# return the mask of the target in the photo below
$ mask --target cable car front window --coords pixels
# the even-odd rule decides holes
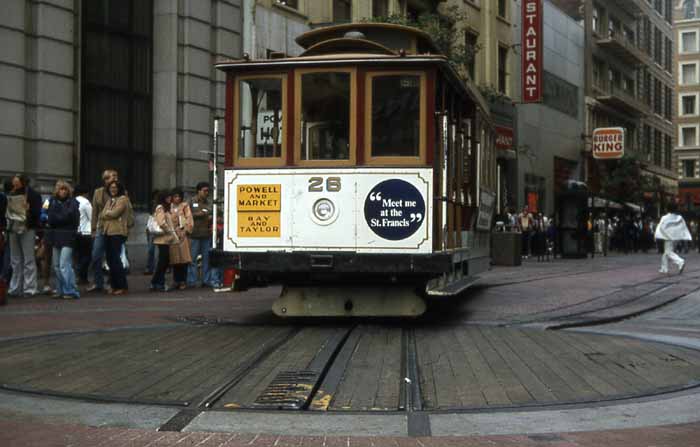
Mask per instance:
[[[283,141],[282,126],[283,121],[282,102],[282,78],[255,78],[241,80],[239,85],[240,99],[240,110],[239,135],[240,141],[238,153],[240,158],[281,158]]]
[[[420,132],[420,75],[381,75],[372,77],[372,121],[371,125],[372,133],[371,137],[373,157],[385,157],[408,156],[415,157],[419,155]]]
[[[301,76],[301,160],[349,160],[350,152],[351,74],[346,72],[319,72],[317,73],[306,73]]]

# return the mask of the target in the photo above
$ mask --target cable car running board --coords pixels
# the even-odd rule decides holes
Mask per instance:
[[[434,283],[430,282],[426,287],[426,295],[434,297],[444,297],[458,295],[478,281],[480,278],[477,276],[467,276],[453,282],[443,283],[442,281]]]

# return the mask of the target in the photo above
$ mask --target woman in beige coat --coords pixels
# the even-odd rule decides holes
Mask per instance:
[[[150,288],[153,291],[168,291],[165,281],[165,275],[170,263],[170,246],[177,243],[178,240],[170,211],[171,194],[165,190],[158,193],[153,214],[154,219],[161,230],[161,234],[154,234],[153,242],[157,249],[157,264],[151,281]]]
[[[121,255],[123,247],[128,235],[128,215],[130,206],[128,196],[126,196],[124,187],[117,181],[113,181],[107,186],[108,198],[99,218],[102,223],[105,240],[106,258],[110,271],[111,295],[122,295],[126,293],[128,288],[126,273],[121,260]]]
[[[172,192],[171,208],[170,211],[177,236],[179,240],[177,244],[170,248],[170,264],[173,268],[175,285],[176,289],[183,290],[186,288],[186,283],[187,269],[192,261],[191,254],[191,245],[189,240],[194,224],[192,213],[188,203],[183,201],[184,195],[182,189],[176,187]]]

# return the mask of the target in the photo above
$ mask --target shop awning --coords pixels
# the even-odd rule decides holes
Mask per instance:
[[[616,202],[599,197],[590,197],[588,203],[589,207],[596,208],[602,208],[623,209],[623,205]]]

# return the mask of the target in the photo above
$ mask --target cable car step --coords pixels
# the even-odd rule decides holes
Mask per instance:
[[[478,276],[466,276],[468,277],[463,277],[458,280],[450,282],[446,282],[442,280],[436,280],[429,282],[426,288],[426,295],[431,296],[440,297],[453,296],[461,293],[475,283],[480,279]]]

